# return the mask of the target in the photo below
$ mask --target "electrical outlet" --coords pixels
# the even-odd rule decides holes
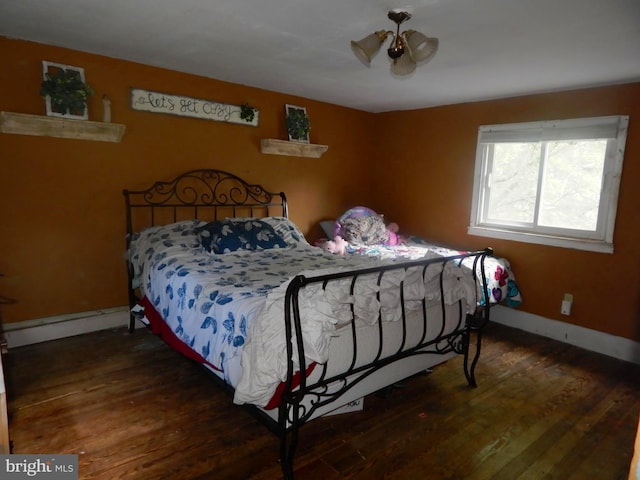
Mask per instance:
[[[561,306],[561,314],[564,315],[568,316],[571,314],[571,310],[573,301],[573,295],[568,293],[566,293],[563,298],[563,300]]]

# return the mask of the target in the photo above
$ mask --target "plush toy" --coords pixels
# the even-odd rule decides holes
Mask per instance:
[[[327,241],[324,245],[324,249],[331,253],[342,255],[346,253],[347,242],[343,238],[339,236],[335,236],[333,240]]]
[[[398,234],[399,228],[398,223],[392,222],[387,225],[388,237],[386,244],[390,246],[395,246],[401,243],[400,238]]]

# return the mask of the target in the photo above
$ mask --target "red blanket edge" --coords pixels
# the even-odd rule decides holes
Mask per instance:
[[[209,362],[203,357],[179,339],[168,325],[162,318],[155,308],[145,295],[139,303],[144,309],[145,316],[149,322],[152,332],[160,337],[172,348],[188,358],[200,363],[204,364],[221,373],[221,370]],[[276,389],[273,397],[264,408],[268,410],[274,409],[280,405],[286,386],[286,382],[281,382]],[[300,371],[295,373],[292,382],[292,388],[298,387],[300,383]],[[311,363],[306,370],[306,378],[310,375],[315,366],[315,363]]]

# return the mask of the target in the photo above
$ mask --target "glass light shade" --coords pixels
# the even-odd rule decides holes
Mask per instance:
[[[371,59],[379,50],[387,36],[387,32],[383,31],[379,31],[369,35],[358,41],[351,41],[351,47],[354,53],[359,60],[366,65],[370,65]]]
[[[416,62],[414,61],[409,53],[406,53],[391,63],[391,71],[393,75],[402,76],[408,75],[416,70]]]
[[[428,37],[421,33],[414,30],[409,30],[404,33],[409,49],[411,55],[415,63],[420,63],[429,61],[434,56],[438,49],[439,41],[437,38]]]

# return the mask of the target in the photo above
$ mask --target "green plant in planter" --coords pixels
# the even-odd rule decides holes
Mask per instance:
[[[291,139],[301,141],[308,141],[308,136],[310,129],[310,125],[309,118],[302,109],[292,109],[289,110],[285,120],[287,130]]]
[[[75,114],[84,112],[86,106],[87,98],[95,92],[81,79],[80,72],[74,70],[61,68],[53,72],[47,72],[41,85],[40,94],[41,96],[50,98],[52,110],[64,114]]]
[[[248,123],[253,121],[255,117],[256,109],[248,104],[246,103],[245,103],[240,106],[240,118]]]

